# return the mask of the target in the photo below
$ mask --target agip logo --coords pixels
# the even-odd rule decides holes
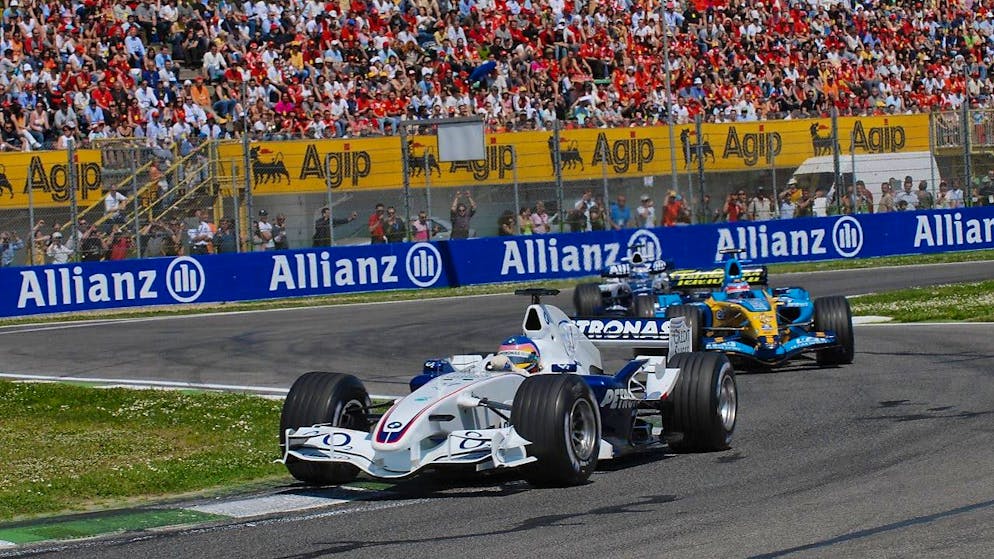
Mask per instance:
[[[181,303],[188,303],[196,301],[203,292],[206,281],[206,275],[200,263],[193,258],[184,256],[176,258],[170,263],[166,271],[166,283],[167,291],[174,300]]]
[[[862,229],[859,221],[850,216],[845,216],[836,221],[832,230],[832,241],[835,248],[839,255],[846,258],[850,258],[856,256],[861,250],[864,238]]]
[[[413,284],[419,287],[429,287],[438,282],[442,272],[442,261],[440,253],[434,245],[424,242],[414,244],[408,251],[405,262],[405,266],[408,277]]]
[[[645,229],[638,229],[629,237],[628,244],[628,254],[630,258],[635,252],[639,253],[645,261],[662,260],[662,255],[661,244],[658,238],[652,231]]]

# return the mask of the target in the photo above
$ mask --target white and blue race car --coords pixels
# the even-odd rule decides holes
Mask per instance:
[[[733,370],[724,354],[690,352],[690,330],[679,320],[621,318],[571,320],[560,308],[541,303],[540,296],[558,294],[558,290],[528,289],[517,293],[533,297],[523,319],[522,332],[537,348],[538,361],[531,372],[517,369],[504,353],[463,355],[425,361],[422,373],[412,378],[410,394],[393,402],[385,413],[377,416],[363,383],[353,375],[318,372],[307,373],[295,381],[283,405],[280,430],[282,461],[297,480],[312,484],[334,484],[350,481],[361,471],[375,478],[403,478],[427,468],[473,468],[478,471],[518,467],[526,479],[538,486],[559,486],[583,483],[601,461],[668,443],[674,452],[725,450],[729,447],[737,418],[737,392]],[[605,373],[596,343],[646,348],[614,374]]]

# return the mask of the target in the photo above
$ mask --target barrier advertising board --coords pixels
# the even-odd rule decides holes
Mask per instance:
[[[722,249],[738,248],[745,252],[743,257],[757,263],[769,263],[860,258],[994,248],[994,207],[722,224],[600,232],[487,238],[427,243],[409,243],[155,259],[0,269],[0,317],[121,307],[267,299],[395,289],[407,289],[579,277],[597,274],[605,267],[622,262],[635,249],[650,257],[662,256],[681,268],[708,268],[723,260]]]

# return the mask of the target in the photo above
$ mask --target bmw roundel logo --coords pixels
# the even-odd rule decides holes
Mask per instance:
[[[634,247],[629,249],[629,256],[634,252],[640,253],[644,259],[648,261],[661,259],[662,255],[661,244],[657,235],[647,229],[638,229],[628,238],[628,247]]]
[[[166,269],[166,283],[167,291],[174,300],[181,303],[188,303],[196,301],[203,292],[206,281],[206,275],[200,262],[190,257],[175,257]]]
[[[440,253],[434,245],[426,242],[420,242],[411,246],[407,253],[405,262],[406,272],[411,282],[417,287],[429,287],[435,284],[441,276],[442,270],[442,261]]]
[[[832,229],[832,242],[838,254],[843,257],[848,258],[856,256],[862,249],[864,238],[862,228],[858,220],[850,216],[843,216],[836,221]]]

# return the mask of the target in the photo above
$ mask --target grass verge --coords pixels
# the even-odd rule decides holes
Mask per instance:
[[[540,285],[551,288],[568,289],[583,281],[591,281],[591,277],[566,280],[553,280],[480,285],[451,288],[436,288],[336,295],[229,303],[212,303],[163,307],[143,307],[137,308],[0,319],[0,326],[54,322],[128,318],[274,309],[358,303],[384,302],[440,298],[459,296],[511,293],[515,289]],[[927,255],[914,255],[872,258],[856,260],[837,260],[809,263],[777,264],[769,266],[770,273],[774,274],[911,265],[994,260],[994,250],[964,251]]]
[[[854,314],[888,316],[900,322],[949,321],[994,321],[994,280],[981,282],[909,288],[890,292],[853,297],[850,301]]]
[[[0,465],[0,521],[65,511],[80,511],[103,507],[135,497],[150,498],[285,475],[283,466],[272,463],[277,453],[277,434],[281,402],[250,395],[219,393],[186,393],[160,390],[100,389],[64,384],[0,382]]]

